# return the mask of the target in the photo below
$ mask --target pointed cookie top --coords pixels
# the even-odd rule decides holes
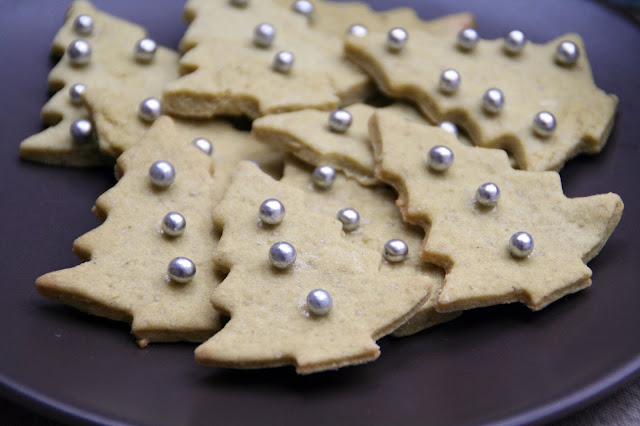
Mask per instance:
[[[463,126],[478,146],[506,149],[514,156],[519,168],[529,170],[555,170],[561,168],[565,161],[580,152],[597,153],[606,142],[613,121],[617,98],[598,89],[594,84],[582,41],[578,35],[568,34],[544,44],[529,43],[520,32],[516,32],[523,46],[516,51],[514,47],[515,34],[505,40],[481,40],[472,45],[457,41],[455,37],[434,36],[423,31],[411,31],[405,44],[399,49],[390,47],[390,34],[372,33],[365,37],[348,37],[345,46],[347,56],[373,77],[382,91],[391,96],[411,99],[434,122],[449,120]],[[578,54],[569,62],[561,46],[572,46]]]
[[[376,339],[394,330],[420,307],[428,295],[433,283],[429,278],[409,280],[407,275],[388,268],[381,268],[382,260],[381,252],[363,247],[357,248],[342,237],[342,225],[335,219],[314,212],[307,208],[303,192],[285,184],[274,181],[250,163],[241,163],[226,194],[214,211],[214,223],[223,230],[215,255],[216,265],[230,272],[214,293],[212,301],[216,308],[229,313],[231,318],[223,329],[196,350],[196,358],[200,363],[241,368],[295,364],[298,372],[303,374],[371,361],[379,355]],[[267,225],[259,219],[260,206],[266,199],[278,199],[285,207],[285,216],[279,224]]]
[[[598,253],[620,220],[624,204],[616,194],[608,194],[569,199],[563,195],[558,173],[552,172],[526,172],[512,169],[504,151],[466,146],[442,130],[407,122],[391,114],[380,112],[371,117],[370,129],[376,160],[376,176],[395,187],[399,194],[398,204],[406,221],[430,228],[423,249],[423,259],[445,267],[447,272],[438,303],[438,311],[460,310],[500,303],[520,301],[536,311],[565,295],[590,285],[591,270],[584,264]],[[530,238],[515,235],[525,231]]]

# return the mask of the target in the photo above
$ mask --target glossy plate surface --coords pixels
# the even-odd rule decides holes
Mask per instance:
[[[468,9],[476,14],[482,37],[497,38],[515,27],[524,31],[532,41],[543,42],[567,32],[578,32],[584,37],[597,85],[621,98],[619,113],[611,139],[600,156],[572,159],[562,172],[565,193],[573,197],[613,191],[621,195],[626,205],[622,222],[600,255],[592,263],[594,285],[588,290],[566,298],[535,314],[520,304],[468,312],[454,322],[409,338],[381,340],[382,356],[373,364],[299,378],[291,368],[255,371],[238,371],[204,368],[193,363],[192,344],[154,344],[139,350],[128,332],[129,326],[92,317],[41,298],[35,291],[34,279],[43,273],[78,263],[71,251],[72,240],[100,224],[89,211],[96,198],[114,183],[111,170],[79,170],[52,168],[18,160],[18,142],[41,129],[39,111],[47,99],[46,77],[52,65],[48,53],[49,45],[64,16],[66,2],[0,2],[0,48],[3,64],[0,68],[0,182],[0,270],[2,274],[0,305],[1,348],[0,353],[0,391],[32,408],[62,420],[77,419],[145,424],[278,423],[329,424],[474,424],[499,421],[518,422],[552,418],[584,405],[636,373],[640,365],[640,339],[634,329],[640,322],[639,254],[640,250],[640,166],[640,83],[640,30],[633,21],[597,2],[576,0],[521,2],[508,0],[371,1],[379,9],[402,4],[414,7],[426,18]],[[96,0],[100,8],[148,27],[151,36],[164,45],[176,46],[186,26],[180,20],[182,4],[177,1]]]

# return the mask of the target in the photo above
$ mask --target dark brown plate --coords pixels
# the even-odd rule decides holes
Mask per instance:
[[[487,38],[499,37],[512,28],[521,28],[533,41],[542,42],[572,30],[584,36],[598,86],[621,97],[616,125],[608,145],[600,155],[573,159],[561,173],[567,195],[580,196],[612,191],[620,194],[627,205],[622,221],[601,254],[592,263],[594,285],[586,291],[565,298],[536,314],[517,304],[468,312],[459,320],[409,338],[381,340],[382,358],[368,365],[304,377],[297,376],[291,368],[255,371],[235,371],[200,367],[193,362],[193,344],[153,344],[142,350],[136,346],[125,325],[95,318],[41,298],[35,291],[34,279],[42,273],[78,263],[70,250],[73,239],[99,224],[90,211],[95,199],[114,183],[111,170],[77,170],[52,168],[18,160],[18,142],[41,128],[38,113],[47,98],[46,76],[52,65],[48,53],[49,43],[62,22],[66,2],[0,2],[1,49],[0,84],[1,179],[0,200],[2,295],[0,299],[0,388],[4,394],[46,415],[59,419],[146,424],[278,423],[327,424],[474,424],[492,422],[520,423],[557,417],[600,397],[637,373],[640,363],[640,338],[635,328],[640,322],[639,256],[640,248],[640,205],[637,186],[640,181],[640,79],[640,31],[633,21],[599,3],[578,0],[514,2],[510,0],[371,1],[378,9],[404,3],[418,9],[424,18],[469,9],[478,17],[480,33]],[[176,46],[185,27],[180,19],[182,4],[176,1],[96,0],[98,7],[147,26],[152,36],[167,46]]]

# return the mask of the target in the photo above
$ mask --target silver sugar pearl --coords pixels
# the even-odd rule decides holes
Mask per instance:
[[[141,119],[148,122],[152,122],[156,120],[162,113],[162,109],[161,104],[159,100],[151,97],[152,98],[147,98],[140,103],[139,106],[138,114]]]
[[[556,62],[562,65],[570,66],[575,64],[579,58],[580,54],[580,50],[576,44],[570,41],[563,41],[558,45],[556,50],[555,57]]]
[[[352,115],[347,111],[343,109],[337,109],[330,113],[328,122],[330,130],[335,132],[342,133],[346,132],[352,124]]]
[[[84,40],[79,39],[71,42],[67,48],[67,55],[71,63],[75,65],[85,65],[90,62],[91,54],[91,48],[88,42]]]
[[[401,51],[406,44],[408,40],[408,33],[405,29],[398,27],[392,29],[388,32],[387,39],[387,47],[389,51],[393,52],[397,52]]]
[[[479,36],[476,30],[472,28],[465,28],[458,33],[457,39],[457,43],[460,48],[467,51],[474,49],[477,44],[479,40]]]
[[[313,17],[314,10],[314,6],[310,1],[306,0],[297,0],[292,4],[291,9],[295,12],[309,18]]]
[[[192,141],[192,144],[206,154],[210,156],[213,152],[213,146],[211,142],[207,139],[203,138],[197,138]]]
[[[249,0],[230,0],[230,4],[237,7],[245,7],[249,4]]]
[[[272,43],[275,37],[276,33],[274,26],[268,23],[261,23],[254,28],[253,43],[258,46],[264,48],[269,47]]]
[[[70,124],[70,132],[71,136],[75,143],[83,145],[88,143],[93,140],[93,127],[92,123],[88,120],[84,119],[79,119]]]
[[[521,258],[527,257],[533,251],[534,245],[533,239],[529,233],[523,232],[517,232],[510,238],[509,245],[509,251],[514,257]]]
[[[534,118],[533,123],[533,128],[535,133],[539,136],[544,138],[548,137],[552,135],[556,128],[556,121],[554,115],[547,111],[542,111],[537,114]]]
[[[294,56],[292,52],[286,51],[279,51],[275,56],[273,62],[273,69],[279,72],[284,73],[289,73],[294,63]]]
[[[334,169],[330,166],[326,165],[322,165],[315,168],[311,176],[313,183],[317,186],[326,189],[330,188],[334,181],[336,177],[336,173]]]
[[[283,204],[279,200],[275,199],[267,199],[260,204],[259,211],[259,217],[261,220],[263,222],[270,225],[275,225],[281,223],[285,216],[285,208]]]
[[[359,37],[364,37],[368,35],[368,30],[366,26],[359,24],[352,24],[347,30],[347,34]]]
[[[310,292],[307,296],[306,301],[307,307],[310,312],[315,315],[322,316],[326,315],[330,312],[333,303],[330,294],[326,291],[322,289],[315,289]]]
[[[457,126],[453,123],[449,121],[443,121],[437,126],[444,130],[457,136],[458,134],[458,130]]]
[[[504,105],[505,101],[503,93],[500,89],[494,88],[489,88],[484,94],[482,100],[482,104],[483,108],[486,112],[491,114],[495,114],[499,113],[502,109]]]
[[[157,43],[152,39],[148,38],[144,38],[136,42],[134,49],[134,55],[136,60],[144,63],[152,61],[155,55],[157,48]]]
[[[164,234],[173,237],[179,236],[183,234],[186,226],[186,220],[183,215],[177,212],[168,212],[164,217],[162,223],[162,227]]]
[[[489,182],[483,184],[479,186],[476,192],[476,201],[480,204],[484,206],[495,206],[498,202],[500,198],[500,192],[498,186],[493,183]]]
[[[73,24],[73,28],[76,34],[83,35],[90,35],[93,31],[94,25],[92,17],[88,15],[80,15],[75,18]]]
[[[86,86],[82,84],[75,84],[69,88],[69,94],[70,100],[73,104],[78,105],[82,105],[83,103],[82,95],[85,91],[86,90]]]
[[[276,243],[272,245],[269,251],[269,258],[273,266],[278,269],[286,269],[290,267],[295,263],[296,257],[296,252],[294,247],[290,244],[286,242],[281,241]]]
[[[171,280],[178,283],[186,283],[192,280],[196,273],[196,267],[193,261],[187,258],[183,257],[176,257],[169,263],[168,270],[168,274]]]
[[[393,263],[399,262],[405,260],[408,255],[408,247],[406,243],[402,240],[398,239],[393,239],[386,242],[384,248],[383,255],[386,260]]]
[[[153,163],[149,170],[149,174],[150,178],[152,184],[156,186],[165,188],[171,186],[175,179],[176,175],[175,169],[171,163],[167,161],[161,160]]]
[[[359,213],[355,209],[351,208],[344,208],[339,211],[337,215],[337,219],[342,223],[342,228],[344,232],[350,232],[355,230],[359,228],[360,220]]]
[[[427,165],[433,170],[442,172],[448,169],[451,165],[454,159],[454,155],[451,149],[445,146],[439,145],[431,148],[428,154]]]
[[[519,54],[523,49],[525,45],[527,40],[523,32],[519,30],[512,30],[505,36],[504,41],[504,48],[507,53],[514,55]]]
[[[451,94],[456,92],[461,82],[461,78],[459,74],[456,70],[452,69],[448,69],[443,71],[440,77],[439,83],[439,87],[441,91],[447,94]]]

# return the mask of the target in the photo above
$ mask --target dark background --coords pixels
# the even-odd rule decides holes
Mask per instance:
[[[91,317],[39,297],[34,289],[35,278],[45,272],[75,265],[78,261],[71,252],[72,240],[100,224],[89,211],[97,197],[115,183],[110,170],[77,170],[48,167],[19,160],[18,142],[41,129],[39,110],[48,98],[46,77],[53,64],[48,55],[50,42],[62,22],[67,2],[0,1],[0,131],[3,139],[0,145],[0,269],[2,273],[0,305],[0,396],[0,418],[5,423],[47,423],[38,413],[64,422],[121,422],[147,424],[272,423],[469,424],[500,421],[511,423],[558,418],[583,407],[633,378],[640,366],[640,338],[635,328],[640,322],[638,276],[640,200],[638,194],[640,132],[638,98],[640,94],[640,33],[633,18],[596,2],[581,0],[477,0],[389,1],[370,1],[378,9],[402,4],[416,8],[425,19],[468,9],[476,15],[481,37],[498,38],[511,29],[520,28],[534,42],[544,42],[566,32],[578,32],[584,37],[597,86],[620,97],[619,113],[611,139],[600,156],[572,159],[561,173],[566,195],[574,197],[612,191],[620,194],[626,205],[622,222],[601,253],[592,263],[594,285],[590,289],[563,299],[535,315],[519,304],[466,312],[461,319],[405,339],[381,339],[382,356],[375,363],[302,378],[290,368],[256,371],[211,370],[194,364],[191,344],[153,344],[145,349],[137,348],[126,325]],[[175,47],[184,30],[181,1],[101,0],[94,3],[102,9],[147,27],[151,36],[164,45]]]

